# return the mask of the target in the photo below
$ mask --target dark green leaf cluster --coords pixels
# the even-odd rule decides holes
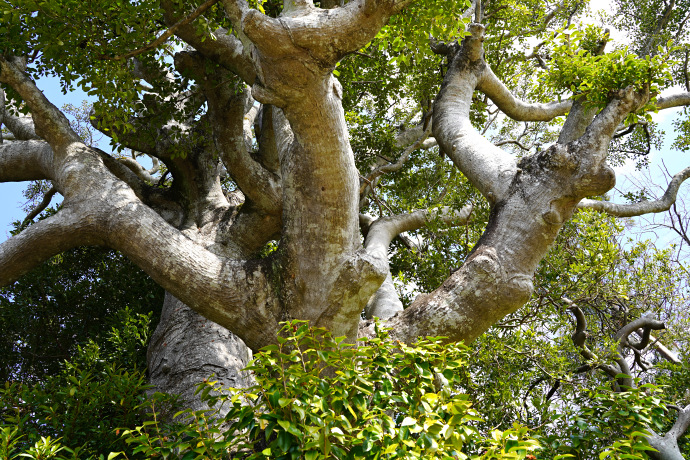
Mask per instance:
[[[13,382],[7,381],[0,390],[0,458],[7,459],[26,457],[38,460],[47,458],[80,460],[95,459],[112,451],[126,448],[126,444],[118,432],[118,427],[134,427],[143,422],[150,405],[145,393],[148,388],[144,367],[138,357],[145,348],[149,327],[149,316],[133,313],[129,310],[120,310],[123,327],[113,328],[101,348],[93,340],[79,347],[70,362],[63,361],[59,373],[44,377],[40,383]],[[166,397],[165,401],[174,402],[171,398]]]
[[[83,247],[74,249],[54,257],[14,283],[0,290],[0,379],[30,382],[37,382],[60,371],[63,360],[70,360],[80,347],[93,341],[103,348],[104,358],[120,354],[128,368],[143,368],[146,362],[145,347],[149,333],[149,325],[153,312],[158,312],[162,303],[162,290],[122,255],[112,251],[94,247]]]

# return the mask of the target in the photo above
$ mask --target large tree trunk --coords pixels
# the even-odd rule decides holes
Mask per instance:
[[[197,384],[211,377],[224,387],[245,388],[251,385],[252,379],[248,372],[241,372],[251,358],[251,350],[235,335],[228,330],[196,313],[178,299],[166,292],[163,308],[160,321],[151,339],[148,350],[148,365],[149,379],[154,391],[180,395],[192,410],[206,409],[205,405],[194,394]]]

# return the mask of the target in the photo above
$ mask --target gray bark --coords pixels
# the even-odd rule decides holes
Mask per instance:
[[[245,388],[252,384],[251,374],[242,371],[251,357],[251,351],[239,338],[226,329],[198,314],[167,292],[166,294],[160,321],[152,337],[148,350],[148,373],[150,382],[156,390],[179,395],[191,410],[200,410],[208,408],[193,394],[197,385],[213,375],[213,379],[225,388]]]

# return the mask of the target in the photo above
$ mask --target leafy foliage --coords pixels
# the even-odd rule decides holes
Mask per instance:
[[[641,58],[628,51],[627,47],[619,48],[607,53],[600,53],[597,48],[607,42],[607,35],[595,26],[588,26],[583,29],[578,29],[573,25],[556,35],[551,52],[552,69],[542,77],[543,83],[549,88],[569,90],[573,97],[583,97],[592,105],[603,108],[617,90],[632,87],[637,91],[648,89],[654,95],[672,78],[670,70],[670,54],[673,49],[669,40],[665,48],[659,47],[659,54]],[[653,110],[653,100],[643,110]]]
[[[78,347],[71,362],[61,362],[61,370],[53,375],[44,376],[40,383],[6,382],[0,390],[0,458],[7,459],[26,457],[36,459],[92,459],[126,447],[124,440],[119,436],[118,427],[133,427],[142,422],[150,405],[145,393],[148,388],[143,365],[139,356],[146,347],[150,315],[136,314],[126,308],[119,313],[125,328],[113,328],[101,347],[91,340],[82,347]],[[172,402],[167,396],[164,401]]]
[[[459,344],[444,344],[437,338],[423,339],[411,346],[388,340],[385,330],[354,348],[322,329],[310,328],[305,322],[293,321],[284,325],[277,345],[265,347],[248,367],[256,379],[256,385],[248,389],[215,392],[214,381],[204,382],[199,388],[203,398],[216,410],[194,412],[187,410],[178,414],[184,422],[170,433],[154,419],[136,429],[123,433],[134,447],[133,452],[143,452],[149,458],[221,458],[235,451],[235,458],[259,459],[388,458],[443,458],[522,459],[538,449],[538,443],[527,436],[527,430],[519,426],[505,432],[494,431],[489,439],[484,439],[472,424],[480,419],[465,395],[454,390],[459,369],[467,363],[467,348]],[[220,405],[226,405],[229,411],[222,421],[215,419]],[[475,452],[469,456],[462,452]]]

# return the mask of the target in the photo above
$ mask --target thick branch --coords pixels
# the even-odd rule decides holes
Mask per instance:
[[[677,441],[683,436],[690,426],[690,405],[687,405],[679,411],[676,421],[671,429],[667,434],[674,437]]]
[[[51,257],[75,246],[103,243],[93,233],[88,231],[88,221],[82,213],[76,211],[68,206],[65,206],[56,214],[29,226],[18,234],[11,237],[0,245],[0,286],[9,284],[39,264]]]
[[[676,107],[690,105],[690,92],[686,92],[682,93],[666,96],[661,96],[657,97],[655,105],[659,110]]]
[[[643,329],[646,333],[647,337],[646,340],[647,344],[649,340],[649,330],[660,330],[666,328],[663,322],[654,319],[650,317],[641,317],[629,323],[618,330],[614,338],[624,346],[628,345],[633,346],[637,345],[629,342],[629,335],[639,329]],[[645,347],[644,332],[643,334],[643,339],[641,344],[641,349]],[[639,349],[640,347],[635,347]]]
[[[506,192],[512,178],[518,169],[513,157],[495,146],[477,132],[471,124],[469,117],[470,108],[474,91],[479,85],[487,66],[483,59],[482,41],[484,34],[484,27],[474,23],[470,28],[471,36],[465,37],[459,50],[456,46],[449,47],[449,56],[452,60],[450,68],[444,79],[443,84],[434,104],[433,133],[443,153],[447,154],[473,185],[492,203],[500,199]]]
[[[227,170],[247,198],[267,214],[278,214],[281,209],[282,196],[279,178],[251,157],[245,141],[244,120],[246,107],[251,107],[253,101],[246,87],[235,80],[229,72],[222,70],[207,73],[204,59],[200,54],[183,52],[176,55],[176,65],[194,72],[201,83],[208,103],[208,113],[215,145]]]
[[[35,133],[33,119],[30,117],[15,117],[6,112],[5,113],[2,122],[14,137],[15,140],[38,140],[41,138]]]
[[[34,140],[28,141],[17,141],[9,143],[0,144],[0,182],[28,181],[32,180],[51,179],[55,178],[53,167],[53,150],[47,142]]]
[[[661,199],[652,201],[645,201],[637,203],[627,204],[618,204],[605,201],[586,199],[582,200],[578,205],[579,208],[592,209],[604,212],[617,217],[631,217],[651,213],[658,213],[666,211],[675,203],[678,191],[683,182],[690,177],[690,167],[683,170],[674,176],[668,186],[666,191]]]
[[[496,105],[502,111],[511,118],[518,121],[548,121],[558,116],[562,116],[569,111],[572,105],[572,101],[554,102],[546,104],[541,104],[527,103],[516,98],[500,80],[496,76],[491,69],[487,66],[477,87],[481,91],[485,93]]]

